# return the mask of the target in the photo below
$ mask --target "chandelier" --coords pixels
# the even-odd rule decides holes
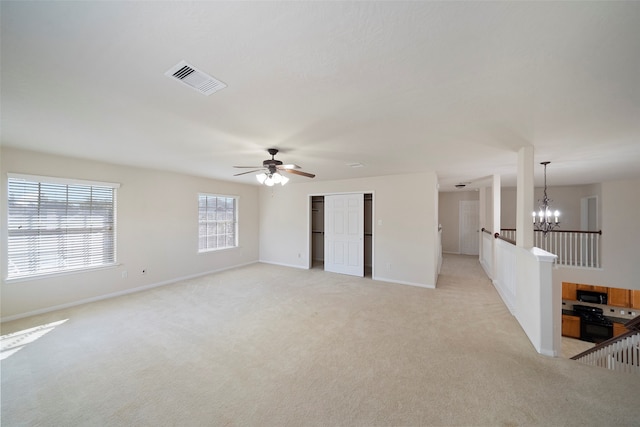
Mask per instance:
[[[539,163],[544,166],[544,192],[543,199],[538,201],[539,205],[538,213],[532,211],[533,224],[536,230],[544,232],[544,236],[554,229],[559,226],[559,220],[560,212],[556,210],[552,212],[549,204],[551,201],[548,197],[547,192],[546,171],[547,165],[551,162],[546,161]]]

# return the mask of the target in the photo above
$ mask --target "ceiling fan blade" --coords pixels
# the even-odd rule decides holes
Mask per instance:
[[[285,171],[289,173],[290,173],[303,176],[310,178],[314,178],[315,176],[315,174],[308,173],[306,172],[300,171],[293,169],[282,169]]]
[[[254,169],[258,168],[262,168],[262,166],[232,166],[235,168],[250,168]]]
[[[238,176],[251,173],[261,171],[264,169],[254,169],[256,170],[246,171],[248,172],[243,172],[236,174],[232,175],[234,176]]]
[[[276,167],[279,169],[289,170],[292,169],[300,169],[301,167],[295,164],[283,164],[285,165],[280,165]]]

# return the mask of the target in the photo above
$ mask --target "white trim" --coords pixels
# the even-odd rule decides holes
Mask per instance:
[[[44,273],[33,275],[27,275],[19,276],[12,278],[5,278],[3,282],[8,285],[16,283],[44,279],[49,279],[54,277],[61,276],[72,275],[82,273],[90,273],[94,271],[110,269],[118,267],[123,264],[115,262],[111,264],[98,266],[94,267],[84,267],[73,269],[56,271],[54,272]]]
[[[418,283],[414,282],[402,281],[395,279],[386,278],[382,277],[372,277],[372,280],[384,282],[411,286],[424,288],[431,289],[436,289],[436,286],[432,284]]]
[[[573,269],[580,270],[601,271],[605,271],[603,267],[597,267],[575,266],[566,265],[558,264],[554,264],[554,269],[562,269],[569,270]]]
[[[7,173],[8,178],[19,179],[34,182],[42,182],[55,184],[74,185],[81,185],[100,186],[114,188],[120,188],[121,184],[119,183],[114,183],[97,181],[76,179],[71,178],[55,177],[24,174],[11,173]]]
[[[540,262],[547,262],[552,263],[558,258],[557,255],[551,253],[537,247],[534,247],[530,249],[530,253]]]
[[[271,261],[259,260],[258,262],[266,264],[281,266],[286,267],[308,270],[312,267],[308,267],[303,265],[296,265],[284,263],[275,262]]]
[[[539,351],[539,353],[545,356],[552,357],[558,357],[559,355],[558,351],[551,350],[547,349],[542,349],[542,347]]]
[[[197,254],[205,254],[210,252],[223,250],[236,249],[240,247],[240,196],[236,195],[229,195],[206,193],[197,193],[197,202],[198,212],[197,219],[198,231]],[[234,231],[235,243],[233,246],[227,246],[219,248],[208,248],[200,249],[200,218],[199,220],[200,213],[200,200],[201,196],[206,198],[210,197],[221,198],[230,198],[235,201],[234,216],[233,222],[235,226],[235,233]]]
[[[80,300],[73,302],[58,305],[14,315],[0,318],[0,323],[16,320],[32,316],[69,308],[85,304],[113,298],[144,291],[178,282],[221,272],[227,270],[246,266],[258,263],[258,261],[253,261],[244,263],[205,272],[189,275],[139,287]]]

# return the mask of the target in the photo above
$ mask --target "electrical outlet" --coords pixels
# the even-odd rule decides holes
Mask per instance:
[[[127,271],[123,271],[121,274],[121,276],[124,280],[125,279],[128,277],[128,273]]]
[[[621,310],[620,312],[623,316],[625,314],[625,310]]]

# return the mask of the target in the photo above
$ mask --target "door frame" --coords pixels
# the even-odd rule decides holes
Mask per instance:
[[[372,198],[371,219],[372,223],[371,250],[372,263],[371,268],[372,279],[375,279],[375,271],[376,267],[375,258],[375,230],[376,226],[375,217],[375,204],[376,202],[375,191],[372,190],[368,191],[355,191],[333,192],[311,193],[307,194],[307,234],[306,232],[307,240],[307,269],[311,269],[313,261],[312,257],[312,198],[315,196],[325,196],[349,194],[371,194]],[[365,263],[365,269],[366,267],[366,261]]]

